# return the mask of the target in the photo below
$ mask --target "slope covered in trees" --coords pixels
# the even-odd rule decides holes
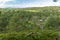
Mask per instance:
[[[13,9],[15,8],[9,8],[11,9],[7,8],[6,9],[2,8],[0,10],[0,40],[60,40],[60,7],[39,7],[37,8],[17,8]]]

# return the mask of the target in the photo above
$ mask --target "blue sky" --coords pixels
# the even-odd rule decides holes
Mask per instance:
[[[57,1],[59,2],[53,2],[53,0],[0,0],[0,8],[5,8],[10,7],[15,8],[19,8],[32,7],[39,7],[52,6],[60,6],[60,0]]]

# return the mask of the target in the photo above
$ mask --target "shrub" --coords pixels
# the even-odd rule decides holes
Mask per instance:
[[[48,17],[47,18],[45,22],[45,27],[52,29],[55,29],[60,28],[60,16],[56,15],[52,15]]]

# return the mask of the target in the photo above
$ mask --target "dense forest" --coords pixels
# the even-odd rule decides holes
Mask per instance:
[[[33,8],[0,8],[0,40],[60,40],[60,7],[35,7]]]

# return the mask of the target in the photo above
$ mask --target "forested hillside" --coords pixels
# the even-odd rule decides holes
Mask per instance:
[[[33,7],[35,8],[0,8],[0,40],[60,40],[60,7],[37,7],[39,8]]]

